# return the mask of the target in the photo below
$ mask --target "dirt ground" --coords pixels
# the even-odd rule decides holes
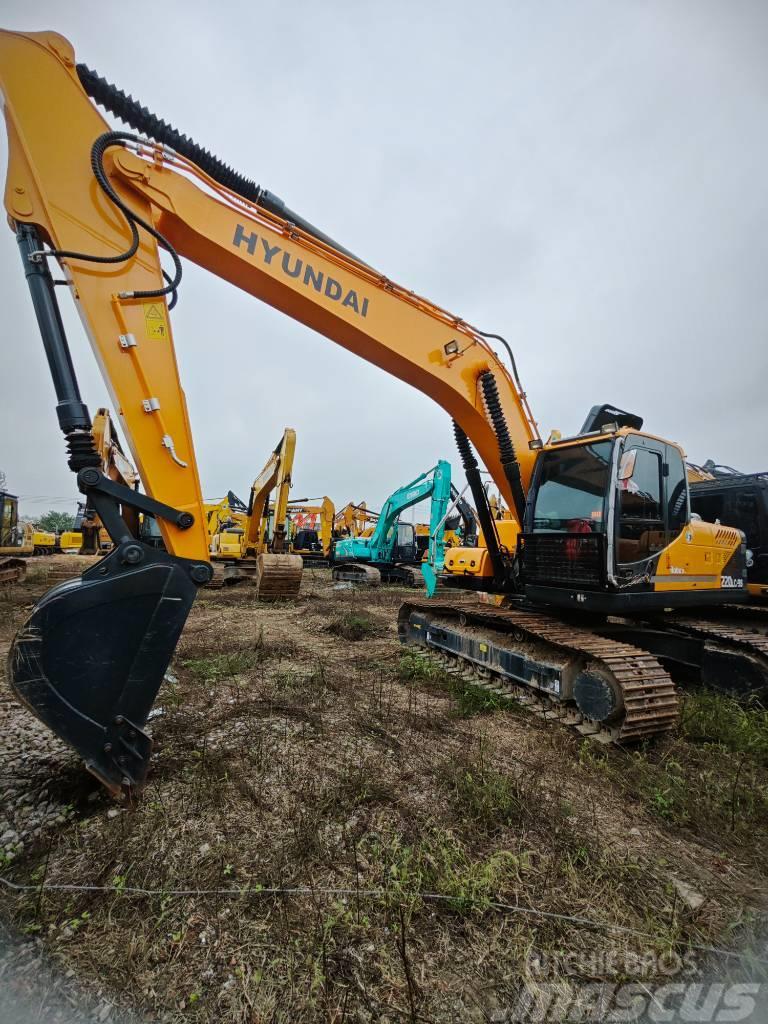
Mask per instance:
[[[4,684],[0,693],[0,877],[29,891],[0,890],[0,915],[15,937],[13,954],[0,958],[0,987],[38,997],[42,962],[54,973],[59,1008],[83,1000],[91,1020],[110,1021],[129,1011],[148,1021],[476,1021],[509,1019],[522,983],[539,978],[590,981],[694,977],[712,961],[704,946],[758,950],[768,888],[768,731],[765,711],[704,694],[687,694],[680,734],[640,750],[605,749],[465,687],[399,646],[394,622],[404,591],[388,587],[366,590],[333,587],[327,570],[306,570],[299,600],[263,605],[244,587],[201,592],[150,721],[156,746],[148,789],[133,806],[114,802],[85,771],[77,757],[12,700]],[[24,585],[0,592],[0,655],[47,583],[48,564],[34,564]]]

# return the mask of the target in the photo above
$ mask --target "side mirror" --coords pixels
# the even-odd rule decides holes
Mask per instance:
[[[631,449],[622,453],[618,473],[618,479],[623,482],[632,478],[634,472],[637,454],[637,449]]]

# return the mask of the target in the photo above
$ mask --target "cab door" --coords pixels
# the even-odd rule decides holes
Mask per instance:
[[[398,523],[397,528],[397,539],[395,547],[394,556],[394,561],[418,561],[419,557],[415,531],[413,524],[407,523]]]
[[[618,463],[617,480],[615,542],[617,569],[627,568],[634,573],[642,571],[641,564],[648,561],[667,545],[667,520],[665,496],[665,474],[666,446],[663,442],[638,435],[627,435]]]

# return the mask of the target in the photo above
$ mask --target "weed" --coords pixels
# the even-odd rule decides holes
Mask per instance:
[[[261,659],[257,650],[245,650],[180,661],[182,666],[190,671],[194,678],[205,684],[214,683],[246,673],[256,667]]]
[[[687,695],[685,702],[681,724],[682,734],[693,743],[719,746],[736,753],[747,755],[763,765],[768,765],[768,711],[755,699],[744,703],[729,695],[708,691],[700,691]]]
[[[429,659],[414,651],[408,651],[401,654],[398,664],[397,673],[400,680],[406,682],[428,682],[442,684],[452,682],[452,678],[437,665]]]
[[[444,670],[440,665],[414,651],[408,651],[401,655],[398,665],[398,677],[405,682],[416,682],[429,684],[449,694],[456,701],[455,712],[458,717],[465,718],[514,706],[502,696],[460,679]]]
[[[377,635],[381,630],[380,623],[364,613],[350,611],[342,614],[331,621],[327,627],[327,631],[348,641],[359,641]]]
[[[527,818],[535,805],[524,783],[517,779],[480,765],[458,767],[449,777],[449,784],[460,820],[469,820],[473,826],[489,833]]]
[[[515,875],[519,867],[519,858],[509,851],[497,851],[485,858],[473,858],[465,846],[450,831],[434,826],[412,844],[405,844],[397,834],[386,840],[368,841],[365,853],[368,859],[379,865],[382,874],[381,885],[392,897],[392,904],[404,903],[413,909],[419,905],[422,894],[431,893],[447,897],[447,905],[456,912],[465,915],[485,912],[504,880]]]

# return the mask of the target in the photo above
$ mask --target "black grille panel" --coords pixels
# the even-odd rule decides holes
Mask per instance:
[[[571,584],[587,587],[602,587],[605,582],[604,534],[564,533],[519,534],[518,551],[524,582],[529,583],[548,583]]]

